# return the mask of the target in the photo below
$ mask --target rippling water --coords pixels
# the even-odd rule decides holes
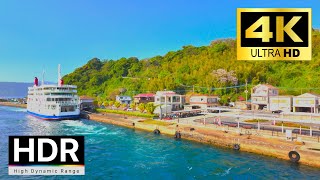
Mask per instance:
[[[209,146],[184,140],[179,141],[175,140],[171,137],[160,135],[160,136],[147,132],[139,131],[115,126],[87,120],[83,120],[73,121],[69,120],[63,121],[44,121],[28,116],[24,109],[5,107],[0,107],[0,131],[1,135],[0,144],[0,179],[15,179],[19,178],[32,179],[48,178],[49,179],[59,179],[63,178],[68,179],[135,179],[319,179],[320,173],[320,169],[313,168],[301,165],[294,165],[289,162],[257,155]],[[7,176],[8,153],[8,135],[85,135],[85,158],[86,176]]]

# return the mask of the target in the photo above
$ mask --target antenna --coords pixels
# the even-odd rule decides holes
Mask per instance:
[[[42,76],[42,84],[40,85],[44,85],[44,79],[45,71],[43,69]]]
[[[58,85],[61,86],[61,67],[59,63],[58,66]]]
[[[58,83],[60,81],[61,77],[61,67],[59,63],[58,65]]]

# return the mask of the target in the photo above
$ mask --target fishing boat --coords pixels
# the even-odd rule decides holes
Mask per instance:
[[[63,80],[61,77],[61,70],[59,64],[58,69],[58,84],[44,84],[44,78],[43,76],[41,85],[39,85],[38,79],[39,78],[35,77],[33,86],[28,88],[27,107],[27,112],[33,116],[46,120],[54,120],[75,119],[79,119],[80,113],[79,97],[77,94],[77,86],[73,85],[65,85]]]

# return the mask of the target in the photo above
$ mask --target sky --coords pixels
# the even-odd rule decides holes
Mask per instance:
[[[105,0],[0,0],[0,81],[11,82],[32,82],[35,76],[41,77],[42,71],[45,70],[45,81],[57,82],[57,65],[61,64],[63,76],[84,65],[89,60],[96,57],[102,60],[107,59],[118,59],[122,57],[137,57],[141,59],[165,54],[170,51],[177,50],[186,45],[200,46],[209,44],[213,40],[223,38],[236,38],[236,8],[257,7],[301,8],[306,7],[312,7],[312,26],[320,29],[320,4],[318,0],[310,0],[306,1],[298,0],[265,0],[261,1],[253,0],[230,0],[226,1],[220,0],[142,0],[117,0],[111,1]]]

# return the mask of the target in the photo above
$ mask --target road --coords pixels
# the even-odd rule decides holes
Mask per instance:
[[[272,125],[272,121],[267,121],[269,122],[263,122],[259,123],[260,125],[260,130],[267,130],[277,132],[282,132],[282,127]],[[224,125],[232,127],[238,127],[238,122],[235,117],[231,117],[223,116],[223,113],[221,113],[221,124]],[[246,119],[243,119],[239,118],[239,125],[241,128],[254,129],[258,129],[258,124],[256,123],[250,123],[242,122]],[[217,120],[215,119],[220,115],[217,113],[209,115],[206,115],[206,124],[218,124]],[[312,129],[312,136],[318,137],[320,134],[319,127],[320,126],[314,126]],[[288,130],[292,130],[292,133],[296,134],[300,134],[300,129],[298,128],[284,127],[284,133],[288,128]],[[203,123],[204,119],[204,116],[196,116],[194,122],[201,123]],[[305,129],[301,129],[301,134],[304,135],[310,135],[310,130]],[[280,114],[273,114],[269,113],[268,115],[271,117],[275,117]],[[259,113],[262,114],[266,114],[264,113]],[[183,119],[180,120],[183,121]]]

